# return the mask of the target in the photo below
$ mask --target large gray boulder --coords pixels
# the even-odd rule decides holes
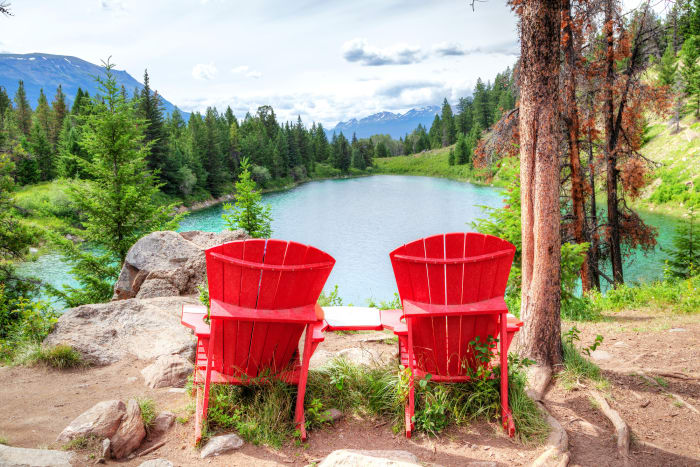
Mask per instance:
[[[7,467],[71,467],[76,456],[73,452],[53,450],[23,448],[7,446],[0,444],[0,466]]]
[[[179,355],[191,361],[194,356],[195,339],[191,331],[180,323],[182,306],[186,304],[198,304],[196,297],[158,297],[160,298],[122,300],[99,304],[85,305],[68,310],[59,319],[53,331],[44,341],[46,345],[68,344],[79,352],[87,362],[98,365],[107,365],[128,357],[143,360],[153,360],[162,355]]]
[[[127,413],[127,408],[125,404],[118,400],[110,400],[100,402],[74,419],[57,437],[57,442],[62,443],[66,443],[76,438],[82,437],[93,436],[97,438],[110,438],[116,433]]]
[[[203,282],[206,270],[204,249],[227,242],[248,238],[244,231],[225,231],[218,233],[195,231],[186,232],[162,231],[154,232],[141,238],[132,246],[127,255],[119,277],[115,285],[113,300],[119,300],[133,298],[147,298],[196,294],[197,286]]]

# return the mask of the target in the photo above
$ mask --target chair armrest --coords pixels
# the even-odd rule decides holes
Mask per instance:
[[[328,326],[326,322],[321,320],[315,323],[312,327],[313,334],[312,337],[312,342],[322,342],[325,338],[324,332]]]
[[[210,326],[204,321],[207,311],[205,306],[191,305],[183,305],[182,311],[181,324],[192,329],[197,336],[208,337],[210,334]]]
[[[451,305],[441,305],[418,302],[407,299],[403,300],[403,309],[405,317],[454,316],[475,315],[496,314],[507,313],[508,311],[505,301],[502,297],[497,297],[491,299],[467,304]]]
[[[403,311],[399,309],[400,310],[380,310],[380,314],[381,322],[383,328],[391,330],[397,335],[406,335],[408,332],[406,323],[402,319],[403,315]]]
[[[249,321],[290,323],[309,324],[317,322],[316,312],[316,304],[293,308],[275,310],[247,308],[223,302],[216,299],[211,300],[210,313],[211,319],[231,319]]]
[[[507,316],[507,330],[510,332],[516,332],[520,330],[524,323],[516,317],[513,315],[509,313]]]

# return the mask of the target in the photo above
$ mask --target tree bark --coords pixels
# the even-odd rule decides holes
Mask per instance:
[[[604,111],[606,144],[605,148],[606,164],[607,211],[608,225],[608,239],[614,284],[620,284],[624,282],[622,266],[621,241],[619,217],[618,183],[619,173],[617,166],[615,119],[614,110],[615,59],[614,55],[613,10],[613,0],[607,0],[605,7],[605,22],[604,27],[607,43],[606,66],[604,97]]]
[[[569,152],[569,162],[571,174],[571,194],[573,217],[573,232],[575,243],[586,243],[585,230],[584,185],[581,168],[579,144],[579,116],[576,95],[576,65],[577,57],[575,56],[573,22],[571,15],[571,0],[561,0],[562,45],[564,56],[563,87],[561,113],[567,132]],[[589,272],[589,252],[587,252],[581,266],[580,273],[583,292],[591,290],[591,280]]]
[[[590,125],[587,132],[588,154],[588,170],[590,189],[590,220],[588,226],[588,236],[592,244],[589,249],[588,258],[589,277],[595,290],[600,290],[600,277],[597,270],[599,263],[598,223],[597,214],[597,207],[595,177],[595,165],[593,143]],[[592,115],[594,111],[593,96],[589,93],[588,98],[588,105]]]
[[[552,366],[562,362],[560,319],[560,276],[561,244],[559,198],[559,88],[560,0],[533,0],[522,3],[521,42],[521,90],[519,123],[520,133],[522,225],[522,296],[521,315],[524,321],[522,353],[542,365]]]

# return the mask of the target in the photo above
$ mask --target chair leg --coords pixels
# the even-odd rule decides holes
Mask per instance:
[[[414,428],[414,424],[413,419],[415,410],[414,389],[414,381],[412,371],[409,380],[409,390],[408,399],[405,408],[405,423],[406,437],[410,438]]]
[[[196,400],[195,419],[195,446],[201,441],[202,435],[202,395],[203,397],[201,384],[197,384]]]
[[[203,390],[201,410],[197,407],[197,414],[200,417],[196,417],[195,438],[195,444],[201,440],[201,432],[203,423],[206,422],[207,417],[211,379],[212,363],[215,332],[216,326],[212,325],[207,354],[206,376]],[[197,385],[197,404],[199,405],[201,385]]]
[[[406,437],[410,439],[414,426],[415,428],[413,419],[415,411],[414,371],[414,360],[413,347],[412,324],[411,320],[407,319],[408,334],[407,345],[409,377],[409,391],[407,404],[405,410],[405,417]]]
[[[508,360],[508,348],[509,346],[507,328],[507,314],[503,312],[500,316],[501,326],[500,337],[501,335],[500,341],[501,393],[502,417],[502,421],[504,429],[510,437],[513,437],[515,433],[514,421],[509,407],[508,398],[508,370],[507,366]]]
[[[312,325],[307,325],[306,330],[301,372],[299,376],[297,397],[295,411],[295,421],[301,436],[302,441],[306,441],[307,436],[305,428],[304,403],[305,393],[310,359],[313,351],[312,346]]]

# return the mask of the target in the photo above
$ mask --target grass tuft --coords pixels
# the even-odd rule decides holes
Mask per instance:
[[[600,368],[582,355],[574,345],[574,343],[563,341],[564,359],[564,370],[557,375],[558,380],[562,383],[563,387],[568,390],[572,389],[582,382],[588,380],[601,390],[609,384],[602,374]]]
[[[1,436],[0,437],[0,445],[8,445],[9,447],[9,441],[7,437]]]
[[[26,365],[41,365],[61,370],[86,366],[86,362],[82,358],[79,352],[67,345],[59,345],[52,347],[46,347],[39,345],[32,345],[27,347],[23,353],[18,356],[17,362]]]
[[[154,422],[157,414],[156,409],[155,403],[152,399],[148,398],[138,398],[137,402],[140,408],[142,418],[144,427],[149,434]]]

